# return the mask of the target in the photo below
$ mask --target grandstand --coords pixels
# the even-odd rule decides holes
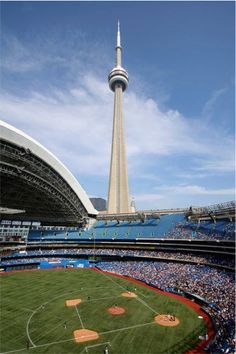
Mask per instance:
[[[227,219],[231,221],[236,218],[235,217],[235,201],[232,201],[228,202],[212,205],[205,207],[190,207],[188,215],[189,220],[194,220],[199,222],[205,220],[211,220],[215,222],[222,219]]]
[[[102,220],[98,220],[89,230],[79,229],[76,231],[68,231],[70,230],[59,231],[47,230],[47,228],[38,228],[38,230],[31,230],[29,233],[29,241],[39,240],[42,238],[45,240],[74,240],[86,239],[107,240],[134,240],[138,238],[146,237],[161,238],[165,236],[167,232],[171,230],[177,223],[184,219],[184,215],[178,214],[166,215],[156,219],[147,219],[143,221],[139,220],[116,220],[112,221]]]
[[[213,254],[217,253],[222,254],[234,255],[234,247],[235,221],[227,219],[212,222],[211,220],[198,222],[189,220],[186,214],[173,214],[167,215],[161,215],[137,219],[135,215],[133,219],[129,218],[128,220],[120,219],[115,219],[113,215],[111,220],[101,220],[101,218],[91,226],[86,228],[54,226],[31,225],[28,230],[26,241],[27,248],[34,246],[57,245],[57,247],[63,247],[67,245],[79,247],[82,245],[90,247],[92,243],[98,247],[118,247],[122,248],[127,247],[133,248],[142,247],[146,249],[176,250],[196,252],[209,252]],[[8,242],[1,243],[9,247],[13,244],[13,239]],[[7,227],[3,228],[6,237]],[[9,227],[9,236],[12,229]]]

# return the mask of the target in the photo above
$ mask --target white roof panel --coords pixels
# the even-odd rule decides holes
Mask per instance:
[[[30,150],[33,154],[37,156],[48,164],[68,183],[71,188],[76,194],[82,203],[89,214],[97,215],[98,213],[96,209],[93,206],[86,193],[77,180],[73,175],[65,166],[61,161],[42,145],[32,138],[26,134],[5,122],[0,119],[0,134],[1,138],[12,143]]]

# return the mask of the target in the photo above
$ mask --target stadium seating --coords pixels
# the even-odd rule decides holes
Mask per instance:
[[[82,229],[75,231],[64,231],[42,230],[44,231],[36,230],[30,230],[28,240],[31,241],[49,241],[64,240],[93,239],[125,239],[148,238],[161,238],[163,237],[180,222],[184,220],[184,214],[173,214],[171,215],[164,215],[159,219],[150,219],[143,221],[119,221],[121,222],[113,221],[99,221],[95,223],[93,227],[86,231]]]
[[[76,231],[32,230],[29,231],[28,241],[38,241],[42,242],[47,241],[60,242],[64,242],[84,240],[89,240],[92,242],[94,239],[99,240],[132,240],[144,238],[180,238],[189,238],[193,237],[197,238],[222,239],[234,239],[235,222],[230,222],[225,220],[214,222],[209,220],[198,223],[195,221],[187,221],[184,214],[170,214],[168,215],[163,215],[158,219],[149,219],[142,221],[138,220],[132,221],[107,221],[101,220],[96,222],[89,230],[79,229]],[[198,231],[195,233],[191,231]]]
[[[206,220],[208,221],[202,221],[199,223],[195,221],[187,221],[179,224],[178,227],[182,227],[182,229],[188,229],[196,231],[200,231],[205,234],[210,238],[215,238],[232,239],[233,241],[235,234],[235,222],[233,221],[231,222],[227,220],[222,220],[214,222],[212,221]]]

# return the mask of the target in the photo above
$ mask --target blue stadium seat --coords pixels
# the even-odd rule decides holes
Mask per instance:
[[[168,215],[163,215],[158,219],[150,219],[143,221],[103,221],[98,221],[88,230],[79,229],[76,231],[62,231],[46,230],[42,231],[38,230],[30,230],[28,238],[29,241],[55,241],[62,241],[66,242],[71,241],[78,242],[83,239],[93,241],[94,239],[99,240],[133,240],[139,238],[163,238],[167,237],[181,238],[181,228],[192,230],[197,230],[204,233],[209,238],[214,234],[219,234],[220,239],[221,238],[233,239],[234,236],[235,222],[230,222],[225,220],[214,222],[210,220],[199,223],[194,221],[186,221],[184,214],[172,214]]]

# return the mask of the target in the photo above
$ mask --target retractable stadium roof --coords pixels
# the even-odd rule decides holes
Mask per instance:
[[[43,224],[64,225],[78,225],[84,222],[87,217],[95,217],[97,213],[84,190],[76,179],[66,167],[48,150],[36,141],[21,131],[6,123],[0,120],[0,151],[1,155],[0,164],[1,192],[1,207],[4,208],[24,210],[23,213],[4,215],[4,219],[12,220],[39,221]]]

